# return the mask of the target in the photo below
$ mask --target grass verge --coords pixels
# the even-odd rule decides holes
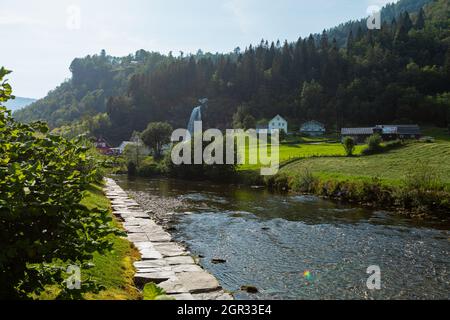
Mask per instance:
[[[137,249],[127,240],[117,236],[109,236],[109,240],[113,243],[113,250],[105,254],[94,253],[92,263],[96,266],[88,270],[82,270],[82,278],[89,278],[104,286],[106,289],[96,294],[90,293],[84,294],[84,299],[89,300],[138,300],[142,298],[141,293],[134,287],[134,275],[135,271],[133,263],[139,259],[140,255]],[[101,185],[93,185],[85,192],[82,204],[90,208],[98,208],[111,210],[110,202],[103,193]],[[59,293],[55,287],[48,287],[44,293],[38,298],[42,300],[55,300]],[[116,227],[123,228],[121,224],[114,218],[113,222]]]

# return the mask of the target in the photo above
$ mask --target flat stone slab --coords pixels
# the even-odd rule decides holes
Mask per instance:
[[[163,258],[163,256],[157,251],[153,249],[142,249],[144,250],[140,250],[142,260],[159,260]]]
[[[134,267],[139,269],[140,268],[149,268],[164,267],[169,266],[165,260],[161,259],[159,260],[154,260],[138,261],[134,263]]]
[[[172,241],[172,236],[171,238],[170,234],[164,232],[160,232],[158,233],[146,233],[148,239],[153,242],[158,243],[168,243]]]
[[[210,274],[204,271],[200,272],[188,272],[177,274],[177,278],[190,293],[203,293],[217,291],[221,289],[220,285],[216,278]]]
[[[188,255],[188,253],[179,245],[175,243],[154,243],[154,248],[158,251],[165,257],[184,256]]]
[[[143,273],[137,273],[134,278],[136,284],[141,286],[152,282],[158,284],[162,282],[166,281],[175,277],[175,273],[171,271],[161,271],[163,272]]]
[[[141,227],[139,226],[128,226],[124,228],[126,229],[126,231],[131,234],[144,234],[146,235],[145,231],[144,233]]]
[[[200,266],[192,264],[188,264],[186,265],[172,265],[171,267],[174,272],[178,274],[178,273],[189,272],[200,272],[204,271]]]
[[[140,242],[135,244],[135,245],[139,250],[150,249],[154,249],[153,243],[149,241],[145,242]]]
[[[171,266],[162,266],[162,267],[144,268],[137,268],[136,272],[139,274],[153,273],[157,273],[164,272],[173,271]]]
[[[167,294],[176,294],[189,293],[188,291],[183,285],[177,278],[175,278],[160,283],[158,286],[164,290]]]
[[[168,257],[164,259],[169,265],[182,265],[191,264],[195,265],[196,264],[194,260],[191,256],[179,256],[175,257]]]
[[[132,242],[134,243],[139,242],[145,242],[150,241],[145,233],[130,233],[132,234],[128,234],[127,239]]]
[[[129,226],[144,226],[148,225],[152,223],[151,220],[147,219],[138,218],[130,217],[126,217],[124,218],[125,222],[124,225]]]

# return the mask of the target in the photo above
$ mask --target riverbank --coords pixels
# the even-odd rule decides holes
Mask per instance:
[[[428,128],[423,133],[434,138],[426,138],[419,141],[407,141],[391,147],[382,148],[377,154],[366,154],[362,152],[365,146],[358,146],[353,157],[346,157],[343,146],[339,143],[309,143],[287,142],[281,145],[280,150],[281,167],[278,175],[270,177],[261,177],[258,165],[245,165],[237,167],[234,172],[208,175],[200,177],[194,174],[179,177],[173,174],[163,162],[156,164],[153,160],[145,162],[136,174],[148,178],[169,177],[189,179],[209,179],[215,182],[242,184],[252,186],[263,186],[273,191],[301,194],[311,194],[353,204],[399,212],[407,215],[423,217],[441,214],[448,217],[450,210],[450,136],[446,129]]]
[[[210,274],[201,268],[187,250],[179,244],[172,241],[172,236],[150,217],[151,211],[144,212],[139,204],[133,200],[111,179],[106,179],[106,185],[105,189],[106,195],[111,201],[114,215],[121,220],[128,235],[127,239],[137,247],[141,254],[141,260],[134,263],[136,270],[134,281],[137,287],[143,289],[146,284],[154,283],[164,290],[168,296],[177,300],[231,300],[232,296],[224,291],[217,280]],[[159,215],[164,211],[164,207],[159,207]],[[170,212],[165,213],[170,216]]]

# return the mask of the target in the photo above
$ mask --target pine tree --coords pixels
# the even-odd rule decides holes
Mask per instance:
[[[354,40],[353,36],[353,32],[354,31],[350,30],[347,40],[347,53],[348,55],[352,55],[353,51]]]
[[[417,20],[415,26],[416,29],[421,30],[425,27],[425,13],[422,7],[419,12]]]

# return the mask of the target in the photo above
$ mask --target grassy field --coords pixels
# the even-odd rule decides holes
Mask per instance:
[[[113,243],[113,251],[105,254],[95,253],[92,262],[96,265],[91,270],[82,270],[82,278],[90,278],[107,288],[98,294],[87,294],[83,297],[88,300],[135,300],[141,298],[139,291],[134,286],[134,271],[133,262],[139,259],[139,252],[134,248],[130,242],[125,239],[115,236],[110,236],[110,239]],[[103,194],[101,186],[92,186],[85,194],[82,204],[90,208],[95,208],[110,209],[110,202]],[[49,287],[44,294],[40,295],[40,299],[45,300],[55,299],[59,292],[53,287]],[[122,228],[118,222],[115,219],[113,223],[118,227]]]
[[[419,168],[423,168],[434,171],[443,183],[450,185],[450,136],[445,129],[428,129],[423,133],[436,139],[434,143],[422,143],[416,142],[409,144],[405,147],[382,154],[367,156],[361,156],[349,158],[345,157],[328,157],[304,159],[288,165],[280,171],[286,173],[297,172],[307,169],[313,173],[321,177],[341,180],[352,179],[350,180],[365,179],[376,177],[380,178],[384,182],[390,184],[397,184],[403,181],[407,175]]]
[[[279,155],[281,164],[288,161],[305,158],[328,157],[341,157],[345,156],[345,151],[341,143],[334,143],[318,142],[321,140],[312,139],[305,143],[306,142],[300,143],[298,141],[283,143],[280,146]],[[245,171],[246,170],[256,170],[260,168],[260,165],[250,165],[248,160],[250,151],[255,152],[259,151],[256,149],[250,149],[247,145],[245,152],[246,162],[247,164],[239,166],[239,170]],[[360,155],[365,146],[361,145],[356,147],[355,151],[355,155]],[[243,150],[240,154],[244,154]]]

